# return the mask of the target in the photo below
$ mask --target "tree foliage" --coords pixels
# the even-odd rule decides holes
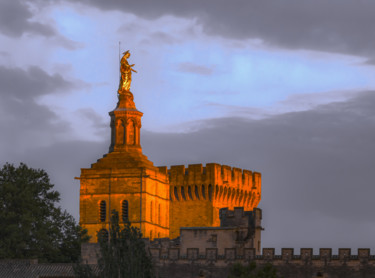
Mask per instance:
[[[145,248],[145,244],[142,238],[142,234],[138,228],[131,226],[129,222],[120,227],[119,220],[119,215],[117,211],[113,209],[112,214],[109,235],[109,239],[98,232],[98,238],[100,246],[100,257],[98,263],[101,273],[100,277],[113,278],[127,277],[148,278],[153,277],[153,268],[150,254],[148,254]]]
[[[2,227],[0,230],[0,259],[10,259],[37,258],[43,262],[73,262],[77,261],[80,255],[80,246],[81,240],[85,241],[89,240],[86,234],[76,223],[73,217],[61,208],[56,206],[60,199],[60,192],[54,191],[48,175],[44,170],[38,169],[33,169],[22,163],[17,167],[11,164],[6,163],[0,171],[0,222]]]
[[[245,266],[239,263],[234,264],[230,269],[230,273],[228,278],[277,278],[277,272],[275,268],[270,264],[267,264],[262,267],[257,267],[256,263],[253,260],[251,263]]]

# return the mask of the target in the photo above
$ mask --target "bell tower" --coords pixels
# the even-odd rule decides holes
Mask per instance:
[[[118,95],[119,99],[117,106],[115,110],[110,112],[111,122],[110,124],[111,128],[111,144],[109,150],[109,152],[117,151],[122,152],[136,152],[141,153],[142,151],[140,144],[140,138],[141,118],[143,113],[137,110],[134,103],[134,98],[132,92],[126,92]]]
[[[120,69],[121,77],[118,92],[118,101],[114,110],[110,112],[111,142],[109,148],[109,152],[88,168],[81,169],[80,184],[80,225],[88,230],[92,242],[97,242],[97,233],[108,234],[110,222],[111,210],[118,210],[121,221],[125,222],[129,221],[134,226],[140,229],[144,237],[154,238],[161,237],[169,237],[169,180],[166,167],[155,167],[151,161],[143,154],[140,141],[141,118],[143,113],[137,110],[134,101],[134,97],[130,90],[131,76],[132,72],[136,72],[127,61],[130,56],[129,50],[122,56]]]

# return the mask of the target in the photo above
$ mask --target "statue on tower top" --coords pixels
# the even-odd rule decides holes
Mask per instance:
[[[120,67],[120,71],[121,75],[119,87],[118,92],[119,94],[123,94],[127,92],[130,92],[130,88],[132,77],[131,79],[132,72],[138,72],[132,68],[135,64],[129,65],[129,64],[127,60],[130,56],[130,53],[128,49],[127,51],[123,53],[123,57],[121,58]]]

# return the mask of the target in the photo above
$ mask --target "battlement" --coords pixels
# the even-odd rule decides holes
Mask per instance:
[[[205,167],[201,164],[190,164],[186,169],[185,165],[172,165],[167,171],[169,175],[171,184],[181,185],[209,183],[214,184],[226,184],[230,185],[232,184],[241,187],[251,188],[260,186],[261,178],[261,174],[257,172],[253,172],[249,170],[243,170],[238,168],[212,163],[207,163]],[[165,167],[159,167],[160,171],[165,171]]]
[[[258,208],[254,208],[253,211],[244,211],[244,207],[235,207],[234,210],[230,210],[227,208],[223,208],[219,210],[220,227],[252,227],[253,229],[256,227],[260,227],[261,223],[262,215],[262,210]]]
[[[261,173],[254,172],[224,165],[220,165],[215,163],[208,163],[205,167],[201,164],[190,164],[186,169],[185,165],[172,165],[169,170],[165,167],[159,167],[159,171],[168,173],[170,185],[171,201],[207,200],[212,201],[222,207],[227,206],[231,208],[235,206],[243,206],[247,210],[251,210],[258,205],[261,198]]]
[[[294,248],[282,248],[281,254],[275,255],[275,248],[263,248],[261,255],[256,255],[256,251],[255,248],[244,248],[240,254],[236,248],[225,248],[224,253],[219,253],[217,248],[189,248],[185,254],[180,254],[180,248],[176,247],[167,248],[162,248],[161,244],[158,239],[150,242],[150,251],[154,261],[163,261],[163,263],[173,262],[174,263],[179,263],[194,261],[200,261],[203,263],[211,261],[222,261],[226,263],[233,263],[233,261],[244,262],[255,260],[260,263],[272,262],[274,264],[292,263],[299,264],[303,264],[307,262],[311,264],[321,264],[322,262],[325,264],[342,264],[351,262],[360,263],[370,263],[375,265],[375,255],[370,253],[370,248],[358,248],[358,255],[351,255],[351,248],[339,248],[338,253],[339,254],[333,255],[331,248],[319,248],[319,254],[313,254],[313,248],[300,248],[300,255],[294,255]]]

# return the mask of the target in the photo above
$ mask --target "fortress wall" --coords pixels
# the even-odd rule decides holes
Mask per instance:
[[[192,227],[196,226],[203,227],[210,227],[213,222],[213,208],[208,200],[196,200],[194,201],[172,201],[170,204],[170,238],[172,239],[178,237],[180,234],[180,227]]]
[[[198,277],[207,277],[224,278],[228,277],[230,267],[235,263],[240,263],[245,265],[254,260],[258,267],[267,264],[272,264],[283,277],[288,278],[309,278],[314,277],[337,278],[371,278],[375,277],[375,255],[371,254],[369,248],[362,248],[358,249],[358,255],[351,255],[351,248],[340,248],[337,254],[333,254],[331,248],[321,248],[317,254],[314,254],[312,248],[300,248],[300,255],[294,255],[294,248],[283,248],[280,254],[276,254],[274,248],[263,248],[262,255],[256,255],[255,249],[251,248],[244,248],[241,256],[235,248],[225,248],[222,252],[217,248],[191,248],[186,252],[181,253],[179,245],[175,242],[168,239],[157,239],[150,242],[145,238],[146,247],[149,248],[155,267],[156,273],[156,277],[178,277],[183,278]],[[88,243],[82,244],[82,257],[83,261],[92,264],[96,264],[97,260],[98,244]]]
[[[219,213],[219,209],[223,207],[227,207],[232,210],[235,207],[243,207],[247,210],[251,210],[258,205],[261,197],[261,174],[259,173],[219,164],[213,163],[208,163],[205,167],[201,164],[181,165],[172,165],[169,170],[165,166],[159,167],[159,171],[168,173],[169,177],[171,206],[170,213],[170,238],[174,238],[178,236],[180,227],[207,227],[220,225]]]
[[[200,228],[181,228],[180,245],[180,257],[189,257],[191,252],[197,252],[198,256],[209,256],[213,254],[225,254],[228,246],[238,247],[236,248],[238,255],[243,255],[244,248],[252,248],[253,244],[252,239],[244,240],[248,233],[248,227],[236,228],[231,227],[225,228],[211,228],[209,227],[204,229]]]
[[[300,248],[300,255],[294,255],[294,248],[282,248],[281,254],[275,254],[275,248],[262,248],[262,255],[256,255],[256,248],[243,248],[239,255],[239,250],[235,248],[215,248],[211,246],[208,248],[200,248],[200,244],[193,248],[189,242],[189,248],[197,250],[193,252],[187,252],[176,247],[171,248],[164,245],[163,249],[158,239],[150,242],[150,250],[154,260],[157,261],[180,263],[197,260],[208,262],[209,261],[215,261],[222,265],[235,261],[244,262],[254,260],[260,263],[264,263],[269,262],[276,265],[282,265],[286,263],[301,265],[311,264],[318,265],[332,265],[365,263],[375,266],[375,255],[370,254],[370,248],[358,248],[358,255],[351,255],[351,248],[339,248],[338,254],[332,254],[332,248],[320,248],[318,254],[313,254],[313,248]]]
[[[150,248],[159,277],[179,277],[183,278],[192,277],[200,277],[199,275],[206,275],[203,277],[212,277],[221,278],[228,277],[230,266],[236,263],[247,264],[251,261],[255,261],[258,266],[268,264],[272,264],[277,270],[279,274],[286,278],[309,278],[314,277],[337,278],[369,278],[375,277],[375,256],[370,254],[370,249],[358,249],[358,255],[353,256],[350,249],[346,248],[340,248],[338,255],[332,255],[332,249],[328,248],[320,248],[319,254],[313,255],[313,248],[304,248],[300,249],[301,255],[294,255],[294,248],[283,248],[281,254],[276,255],[274,248],[263,248],[263,255],[255,255],[255,249],[245,248],[243,255],[238,255],[235,248],[226,248],[224,252],[218,252],[218,248],[207,248],[202,250],[199,248],[192,248],[185,254],[180,253],[178,248],[169,248],[167,252],[161,253],[159,248]]]
[[[232,208],[242,206],[247,210],[251,210],[259,204],[261,197],[261,174],[257,172],[253,172],[225,165],[221,165],[213,163],[209,163],[204,168],[202,164],[189,165],[186,169],[184,165],[172,165],[168,171],[172,198],[174,198],[174,187],[176,187],[177,195],[181,194],[185,201],[188,197],[193,200],[199,197],[195,195],[195,188],[192,195],[183,196],[188,187],[198,187],[198,192],[209,196],[210,201],[212,201],[214,207],[220,208],[225,207]],[[159,167],[163,173],[167,167]],[[180,187],[187,187],[182,189]]]
[[[224,278],[228,277],[230,267],[235,263],[240,263],[245,265],[254,260],[258,267],[267,264],[272,264],[283,277],[288,278],[309,278],[314,277],[337,278],[371,278],[375,277],[375,255],[370,253],[370,248],[362,248],[358,249],[358,255],[351,255],[351,248],[340,248],[337,254],[333,254],[331,248],[320,248],[318,253],[314,254],[312,248],[300,248],[300,255],[294,255],[295,252],[293,248],[283,248],[280,254],[276,254],[274,248],[263,248],[262,255],[256,255],[256,250],[252,248],[243,248],[241,256],[236,248],[225,248],[221,250],[215,247],[203,248],[199,245],[192,249],[192,245],[183,252],[177,242],[166,239],[157,239],[151,242],[145,239],[146,246],[150,251],[156,272],[156,277],[178,277],[182,278],[199,277],[203,274],[207,277]],[[82,257],[83,261],[93,265],[97,263],[98,244],[88,243],[82,244]]]

